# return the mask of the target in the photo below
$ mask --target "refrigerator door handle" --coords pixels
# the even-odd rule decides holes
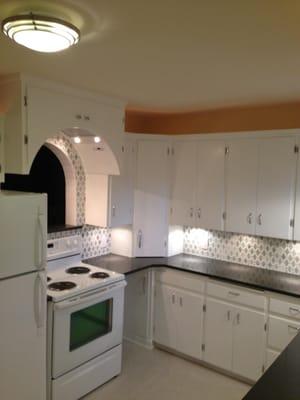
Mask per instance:
[[[39,213],[38,216],[38,222],[40,235],[40,239],[39,244],[40,242],[40,251],[39,256],[40,258],[38,264],[38,269],[43,270],[46,268],[46,262],[47,254],[46,256],[47,242],[45,224],[45,218],[44,214]]]
[[[34,304],[34,312],[36,325],[38,329],[40,329],[44,327],[46,318],[45,316],[46,304],[46,293],[47,287],[45,273],[40,271],[37,275],[35,283]]]

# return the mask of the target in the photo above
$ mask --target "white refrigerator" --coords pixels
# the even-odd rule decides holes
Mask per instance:
[[[46,270],[47,214],[47,203],[46,195],[1,191],[0,196],[0,398],[4,400],[46,400],[46,395]]]

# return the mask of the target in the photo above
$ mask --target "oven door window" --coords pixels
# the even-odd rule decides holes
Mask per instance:
[[[70,352],[98,338],[107,334],[112,331],[112,312],[113,302],[112,298],[107,300],[79,310],[71,314],[70,329]]]

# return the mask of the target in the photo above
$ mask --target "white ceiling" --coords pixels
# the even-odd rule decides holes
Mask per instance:
[[[0,19],[18,13],[29,11],[47,13],[53,16],[64,18],[77,25],[82,30],[82,38],[78,45],[62,53],[50,54],[35,53],[13,43],[0,33],[0,74],[15,72],[26,72],[128,100],[130,106],[143,108],[172,110],[208,108],[228,105],[285,101],[300,99],[300,2],[296,0],[102,0],[45,0],[41,1],[19,0],[0,0]]]

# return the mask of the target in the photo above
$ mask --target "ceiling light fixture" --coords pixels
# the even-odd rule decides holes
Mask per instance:
[[[73,139],[76,144],[80,144],[81,142],[81,138],[78,136],[74,137]]]
[[[80,36],[79,30],[74,26],[64,21],[55,18],[31,14],[27,15],[13,16],[5,19],[2,23],[2,29],[4,34],[19,44],[36,51],[49,53],[52,52],[57,52],[66,49],[75,44],[78,43]]]
[[[101,138],[99,136],[95,136],[94,138],[94,142],[96,143],[100,143],[101,142]]]

